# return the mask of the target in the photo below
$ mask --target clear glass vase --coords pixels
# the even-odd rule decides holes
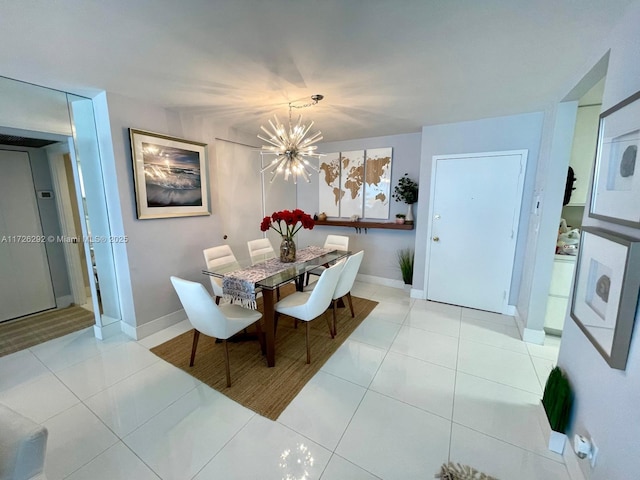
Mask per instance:
[[[296,246],[294,241],[292,237],[282,236],[282,241],[280,247],[280,261],[284,263],[290,263],[296,261]]]

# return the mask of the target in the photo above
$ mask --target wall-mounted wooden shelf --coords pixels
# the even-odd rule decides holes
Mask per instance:
[[[400,224],[393,222],[354,221],[346,220],[315,220],[315,225],[320,226],[327,226],[350,227],[355,228],[357,233],[360,233],[363,228],[366,234],[369,228],[381,229],[404,230],[414,230],[414,224]]]

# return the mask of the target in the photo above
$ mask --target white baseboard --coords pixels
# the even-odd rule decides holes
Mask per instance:
[[[102,315],[102,325],[94,325],[94,334],[96,338],[103,340],[107,338],[111,337],[121,332],[121,321]],[[113,320],[108,323],[104,320]]]
[[[519,331],[521,338],[525,337],[524,336],[524,331],[525,327],[524,324],[524,320],[516,305],[515,310],[515,312],[514,317],[516,321],[516,325]]]
[[[426,291],[422,290],[411,288],[410,295],[411,298],[422,299],[422,300],[426,299]]]
[[[61,309],[61,308],[65,308],[69,306],[73,303],[73,296],[71,295],[64,295],[66,296],[56,297],[55,302],[56,300],[56,308]]]
[[[523,337],[523,341],[534,344],[543,345],[545,338],[545,334],[544,330],[535,330],[527,328],[524,328]]]
[[[398,280],[375,276],[370,275],[358,274],[356,279],[361,282],[373,284],[386,286],[399,289],[404,289],[405,285],[402,280]]]
[[[146,337],[162,330],[180,322],[187,318],[186,314],[183,309],[177,311],[151,321],[139,326],[132,326],[125,322],[121,322],[122,326],[121,327],[123,332],[130,337],[136,340],[140,340]]]

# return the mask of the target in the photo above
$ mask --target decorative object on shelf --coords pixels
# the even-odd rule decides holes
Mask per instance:
[[[295,262],[296,256],[296,246],[294,241],[294,237],[301,228],[309,229],[313,229],[315,223],[311,216],[299,209],[292,210],[294,211],[285,210],[278,212],[274,212],[271,216],[267,216],[262,220],[260,228],[262,232],[267,232],[270,228],[279,233],[282,238],[282,242],[280,246],[280,260],[285,263]]]
[[[148,219],[187,216],[210,215],[209,200],[209,185],[206,156],[206,144],[135,129],[129,129],[134,172],[137,219]]]
[[[612,368],[625,370],[637,307],[640,288],[640,240],[592,227],[584,227],[581,236],[570,314],[574,321]]]
[[[402,214],[396,214],[396,223],[399,224],[404,224],[405,222],[406,215]]]
[[[327,219],[327,214],[324,212],[320,212],[322,213],[318,214],[318,220],[322,221],[326,221]]]
[[[404,176],[399,179],[398,183],[394,188],[394,192],[392,196],[396,201],[400,201],[408,204],[408,208],[405,220],[405,223],[412,224],[414,220],[413,216],[412,207],[413,203],[417,202],[418,198],[418,184],[409,178],[406,172]]]
[[[555,366],[550,373],[546,383],[543,395],[542,402],[551,431],[549,438],[549,450],[562,455],[566,441],[566,431],[571,413],[573,401],[573,394],[568,379],[559,367]]]
[[[398,263],[400,268],[403,280],[406,285],[411,285],[412,281],[414,266],[414,251],[409,248],[405,248],[407,249],[402,249],[397,252]]]
[[[261,173],[271,169],[271,183],[278,174],[282,173],[286,182],[291,176],[296,184],[299,174],[309,183],[311,174],[306,167],[318,172],[318,168],[311,164],[305,157],[318,158],[322,155],[314,152],[318,148],[314,144],[323,139],[320,131],[306,137],[314,122],[307,125],[302,123],[302,116],[298,117],[297,123],[293,126],[291,116],[293,108],[304,108],[315,105],[325,97],[322,95],[316,94],[311,96],[312,102],[302,105],[295,105],[289,101],[289,124],[288,131],[278,119],[277,115],[274,115],[274,122],[269,121],[272,132],[263,126],[260,127],[268,137],[259,136],[257,137],[271,145],[262,145],[262,155],[272,155],[276,157],[265,167],[261,169]]]
[[[357,215],[353,215],[350,217],[350,221],[353,222],[357,222],[359,220],[359,216]]]
[[[593,179],[592,194],[589,215],[591,217],[634,227],[640,227],[640,169],[637,165],[638,149],[640,142],[640,93],[639,91],[601,114],[596,152],[595,171]]]

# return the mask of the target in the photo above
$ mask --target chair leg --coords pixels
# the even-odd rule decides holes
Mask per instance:
[[[352,302],[352,298],[350,293],[349,291],[346,295],[347,297],[351,312],[352,319],[353,318],[355,317],[354,310]]]
[[[279,317],[280,316],[279,312],[275,311],[274,314],[274,337],[277,332],[277,329]]]
[[[266,352],[266,345],[264,337],[262,333],[262,329],[260,319],[256,321],[256,330],[261,349],[262,353],[265,354]]]
[[[310,273],[308,271],[306,274],[306,279],[305,286],[308,286],[309,284],[310,277]]]
[[[306,363],[310,365],[310,322],[308,321],[304,323],[306,323],[306,342],[307,358]]]
[[[332,324],[331,318],[327,315],[326,316],[326,312],[322,314],[325,316],[329,330],[330,335],[332,339],[334,338],[334,334],[333,329],[334,328]]]
[[[332,302],[333,320],[333,329],[332,338],[334,338],[337,333],[337,300],[333,298]]]
[[[225,338],[225,340],[223,340],[224,347],[225,361],[226,373],[227,387],[231,387],[230,367],[229,360],[228,343]]]
[[[216,305],[219,305],[221,298],[220,296],[215,296],[215,301]]]
[[[194,329],[193,341],[190,362],[189,366],[192,367],[194,364],[197,346],[200,333],[197,329]]]

